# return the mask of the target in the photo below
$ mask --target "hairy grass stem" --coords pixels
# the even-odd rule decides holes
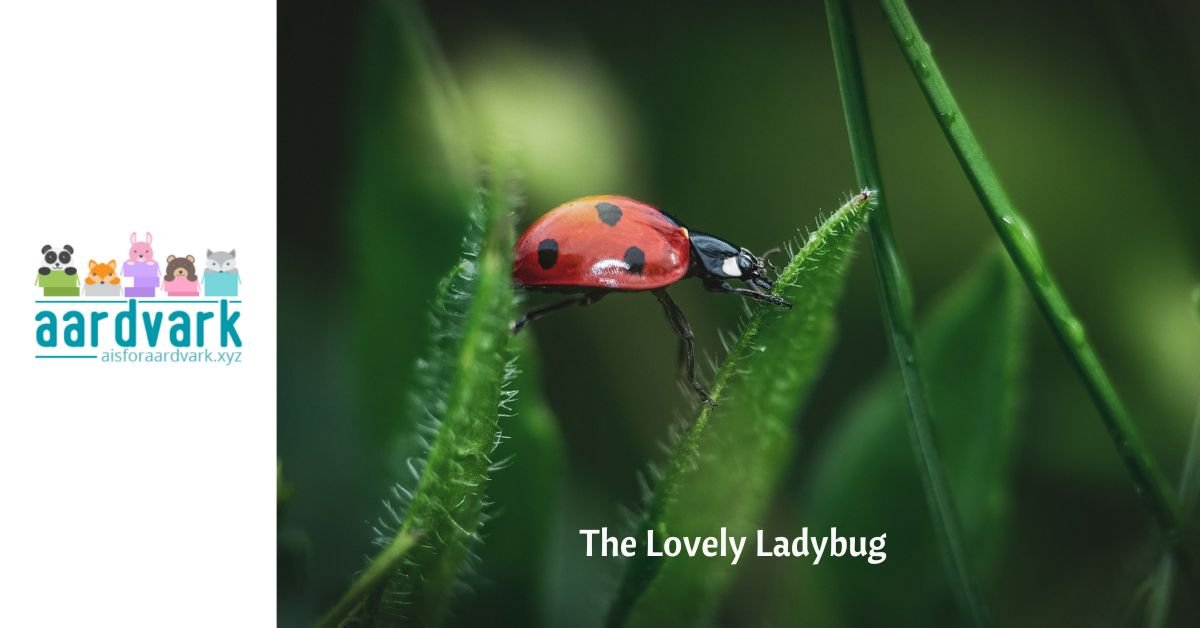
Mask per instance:
[[[717,373],[710,393],[719,405],[702,407],[694,422],[679,432],[663,472],[651,474],[658,479],[635,534],[643,547],[649,529],[658,537],[707,535],[724,527],[730,535],[752,536],[775,490],[779,475],[794,450],[795,417],[832,347],[835,334],[834,306],[841,292],[846,267],[859,231],[871,210],[876,193],[866,189],[849,200],[811,233],[802,248],[794,249],[776,282],[775,295],[794,301],[792,312],[768,306],[754,306]],[[644,548],[629,562],[607,622],[611,626],[694,625],[708,620],[736,572],[727,558],[659,558],[647,556]]]

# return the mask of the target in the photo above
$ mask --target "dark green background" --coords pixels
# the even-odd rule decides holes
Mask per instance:
[[[279,454],[291,493],[280,514],[280,622],[303,625],[331,604],[371,551],[369,528],[412,431],[401,404],[427,327],[426,307],[435,283],[453,264],[465,225],[461,163],[443,144],[467,135],[430,91],[409,37],[386,4],[305,0],[279,5]],[[503,126],[518,146],[526,193],[521,224],[575,196],[614,192],[647,200],[700,229],[764,250],[834,209],[855,186],[821,2],[722,5],[633,2],[438,2],[427,8],[428,25],[441,46],[479,137],[494,138]],[[968,119],[1011,196],[1026,217],[1148,443],[1174,484],[1200,389],[1200,332],[1188,295],[1200,279],[1200,217],[1193,189],[1200,166],[1200,49],[1188,27],[1200,22],[1200,6],[1181,2],[1023,2],[913,2],[912,7]],[[1015,462],[1014,515],[1001,575],[986,595],[1001,624],[1119,624],[1158,551],[1150,523],[1081,385],[1035,313]],[[565,439],[569,494],[559,532],[622,523],[618,508],[636,503],[635,472],[661,456],[658,445],[685,402],[674,382],[675,341],[653,298],[630,294],[536,324],[544,389]],[[992,232],[874,3],[853,2],[880,158],[899,246],[912,276],[919,313],[995,243]],[[841,340],[800,424],[801,455],[784,485],[782,503],[803,489],[806,462],[844,406],[890,362],[865,244],[840,305]],[[565,535],[548,594],[549,615],[559,622],[598,604],[587,592],[612,578],[615,562],[579,560],[580,543]],[[683,284],[672,292],[692,321],[702,352],[718,356],[717,329],[732,329],[740,304]],[[757,596],[787,596],[751,568],[722,617],[723,622],[794,621],[756,615]],[[457,602],[459,620],[486,615],[505,583],[472,582],[482,593]]]

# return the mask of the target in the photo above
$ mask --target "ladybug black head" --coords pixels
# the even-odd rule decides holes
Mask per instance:
[[[738,259],[738,266],[741,273],[741,277],[747,284],[761,292],[770,293],[773,289],[774,283],[767,273],[767,265],[763,258],[757,257],[744,248],[740,248]]]
[[[745,248],[736,246],[722,239],[702,233],[692,232],[690,236],[696,264],[694,273],[707,280],[740,279],[759,292],[770,292],[773,288],[773,282],[767,274],[766,265],[762,259],[754,255]]]

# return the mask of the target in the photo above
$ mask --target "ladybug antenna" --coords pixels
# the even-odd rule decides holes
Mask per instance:
[[[755,290],[762,293],[770,293],[774,286],[774,282],[768,275],[767,270],[775,270],[766,257],[770,252],[761,257],[754,255],[744,248],[741,248],[739,266],[742,272],[741,279]]]
[[[762,254],[758,256],[759,260],[763,263],[764,267],[774,272],[776,269],[775,265],[771,262],[770,257],[781,252],[781,248],[777,246],[763,252]]]

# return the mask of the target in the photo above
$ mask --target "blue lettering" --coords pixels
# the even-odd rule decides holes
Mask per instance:
[[[156,347],[164,315],[160,312],[155,312],[153,319],[148,312],[143,312],[143,321],[146,328],[146,332],[149,346]]]
[[[65,344],[70,347],[79,348],[84,346],[85,320],[81,312],[72,310],[64,313],[62,317],[64,324],[63,336]]]
[[[136,303],[134,299],[129,299],[129,306],[127,311],[118,312],[115,317],[115,338],[118,345],[122,347],[135,347],[137,339],[136,310]],[[122,330],[127,327],[128,329],[128,334],[123,334]]]
[[[222,298],[220,307],[221,313],[220,329],[221,333],[220,346],[226,347],[230,338],[236,347],[241,347],[242,343],[238,334],[234,326],[240,317],[240,312],[234,312],[232,316],[229,315],[228,301]]]
[[[204,328],[206,321],[214,318],[214,314],[210,312],[201,311],[196,313],[196,347],[204,347]]]
[[[99,321],[108,317],[108,313],[103,311],[93,311],[91,314],[91,347],[98,347],[99,335]]]
[[[36,338],[40,347],[55,347],[57,344],[57,319],[53,312],[47,311],[41,311],[35,317],[35,321],[45,321],[37,327]]]
[[[190,345],[190,320],[188,314],[182,311],[176,311],[169,315],[168,319],[175,322],[170,331],[170,340],[172,345],[176,347],[186,347]]]

